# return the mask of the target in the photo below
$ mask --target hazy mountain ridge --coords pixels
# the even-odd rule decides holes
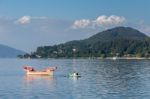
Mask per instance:
[[[0,44],[0,58],[14,58],[18,56],[18,55],[22,55],[26,53],[22,51],[8,46]]]

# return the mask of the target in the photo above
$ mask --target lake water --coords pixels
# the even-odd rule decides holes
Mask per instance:
[[[150,99],[150,60],[108,60],[88,59],[32,59],[34,60],[26,59],[0,59],[0,99]],[[49,66],[57,66],[58,68],[55,73],[54,77],[44,76],[26,76],[22,67],[25,65],[30,65],[40,70]],[[70,72],[76,71],[80,73],[82,77],[78,78],[71,78],[67,76]]]

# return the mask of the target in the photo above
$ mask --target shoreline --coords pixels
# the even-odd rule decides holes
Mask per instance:
[[[119,60],[123,59],[128,60],[145,60],[145,59],[149,60],[150,58],[150,57],[58,57],[54,58],[19,58],[22,59],[105,59],[116,60],[120,59]]]
[[[98,57],[98,59],[108,59],[115,60],[120,59],[133,60],[131,59],[139,60],[150,59],[150,57],[105,57],[107,58]]]

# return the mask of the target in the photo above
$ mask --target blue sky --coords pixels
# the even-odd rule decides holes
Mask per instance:
[[[149,12],[150,8],[149,3],[150,5],[150,0],[0,0],[0,43],[6,45],[19,49],[29,52],[35,50],[38,46],[51,45],[62,43],[72,40],[78,40],[86,38],[97,33],[106,29],[118,26],[129,26],[137,29],[143,32],[148,35],[150,35],[150,14]]]

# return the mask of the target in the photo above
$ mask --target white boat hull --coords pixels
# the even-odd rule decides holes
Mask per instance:
[[[48,75],[53,76],[54,72],[53,71],[49,72],[36,71],[27,71],[27,73],[25,74],[30,75]]]

